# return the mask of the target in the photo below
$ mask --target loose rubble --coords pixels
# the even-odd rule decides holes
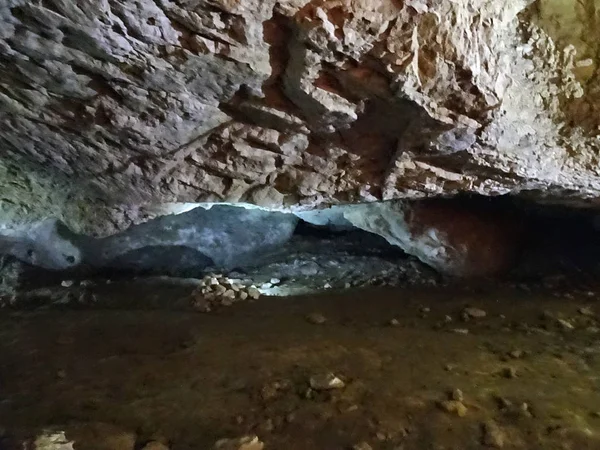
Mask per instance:
[[[482,430],[483,434],[482,439],[482,444],[486,446],[499,449],[504,448],[506,438],[505,434],[496,422],[490,420],[482,424]]]
[[[320,313],[315,312],[310,314],[306,316],[306,319],[309,323],[319,325],[323,324],[327,322],[327,318],[323,315]]]
[[[462,401],[452,400],[446,400],[438,403],[439,408],[446,412],[455,414],[459,417],[463,417],[466,416],[468,410]]]
[[[245,286],[238,280],[229,278],[219,274],[208,274],[200,282],[197,288],[192,294],[192,303],[195,309],[202,312],[209,312],[217,307],[224,306],[230,306],[234,303],[246,300],[249,298],[253,300],[260,298],[261,294],[258,288],[254,285]]]
[[[256,436],[244,436],[244,437],[232,439],[222,439],[216,442],[214,446],[214,450],[262,450],[264,447],[264,443]]]
[[[310,378],[309,383],[311,388],[318,391],[327,390],[341,389],[345,387],[345,384],[342,380],[332,373],[325,374],[315,375]]]

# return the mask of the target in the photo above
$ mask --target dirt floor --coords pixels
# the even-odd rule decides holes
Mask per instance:
[[[476,287],[366,288],[299,297],[265,297],[202,314],[189,309],[190,287],[124,282],[93,288],[94,305],[5,309],[0,312],[0,449],[34,448],[57,449],[95,450],[170,449],[212,449],[219,439],[257,436],[260,442],[234,445],[223,441],[220,448],[254,450],[259,448],[285,450],[376,450],[563,449],[567,450],[600,449],[600,329],[595,311],[600,312],[599,295],[594,288],[560,290],[549,287],[490,285]],[[47,436],[54,444],[44,444],[38,436]]]

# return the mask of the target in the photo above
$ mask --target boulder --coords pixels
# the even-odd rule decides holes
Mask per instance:
[[[344,217],[357,227],[384,237],[388,242],[401,248],[407,253],[415,256],[440,272],[457,276],[477,276],[496,275],[509,270],[514,266],[518,258],[523,229],[516,216],[504,209],[491,209],[467,202],[447,201],[400,202],[396,201],[349,206],[344,213]]]

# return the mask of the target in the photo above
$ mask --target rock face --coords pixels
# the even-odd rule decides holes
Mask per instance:
[[[96,267],[133,268],[141,269],[156,265],[156,261],[168,255],[168,252],[178,248],[192,250],[196,255],[190,263],[190,267],[200,267],[214,264],[216,267],[229,269],[251,265],[253,260],[262,252],[271,250],[284,243],[292,236],[298,221],[295,215],[223,205],[216,205],[208,209],[200,207],[182,214],[165,216],[143,224],[132,227],[126,231],[109,237],[84,241],[81,245],[88,263]],[[174,258],[179,265],[183,263],[181,254]]]
[[[252,267],[254,260],[263,254],[272,251],[289,240],[294,232],[299,219],[290,214],[223,205],[216,205],[209,208],[198,207],[188,212],[161,217],[105,238],[96,238],[75,234],[63,224],[55,220],[49,220],[33,226],[15,230],[9,235],[0,236],[0,254],[10,255],[30,265],[56,271],[61,270],[86,268],[99,269],[115,269],[180,274],[190,270],[196,273],[209,266],[226,269]],[[15,278],[9,270],[5,275],[11,280]]]
[[[307,208],[328,204],[447,195],[463,192],[491,195],[524,192],[555,201],[576,201],[600,197],[598,160],[600,19],[593,0],[563,2],[540,0],[530,7],[526,0],[432,0],[330,0],[250,0],[246,1],[114,0],[77,2],[10,0],[0,5],[0,213],[5,226],[56,216],[79,232],[109,234],[150,217],[154,208],[167,203],[244,202],[272,207]]]
[[[434,201],[415,202],[388,202],[364,204],[338,208],[343,209],[343,217],[357,227],[384,237],[388,242],[401,248],[407,253],[415,256],[440,272],[460,276],[477,276],[499,274],[513,267],[519,254],[520,243],[524,229],[516,218],[502,210],[491,210],[480,205],[469,203]]]

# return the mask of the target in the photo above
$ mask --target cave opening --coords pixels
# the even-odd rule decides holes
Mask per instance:
[[[373,286],[401,287],[419,285],[502,283],[540,283],[547,279],[591,280],[596,276],[600,263],[599,215],[592,209],[540,204],[515,196],[484,197],[471,195],[442,199],[382,202],[334,206],[323,209],[296,211],[276,211],[245,205],[213,204],[187,204],[185,208],[171,207],[176,213],[155,218],[111,236],[97,238],[74,233],[59,221],[51,220],[0,237],[2,292],[5,304],[15,305],[19,296],[26,297],[59,288],[116,281],[158,279],[203,284],[202,280],[218,275],[257,289],[265,295],[296,295]]]

